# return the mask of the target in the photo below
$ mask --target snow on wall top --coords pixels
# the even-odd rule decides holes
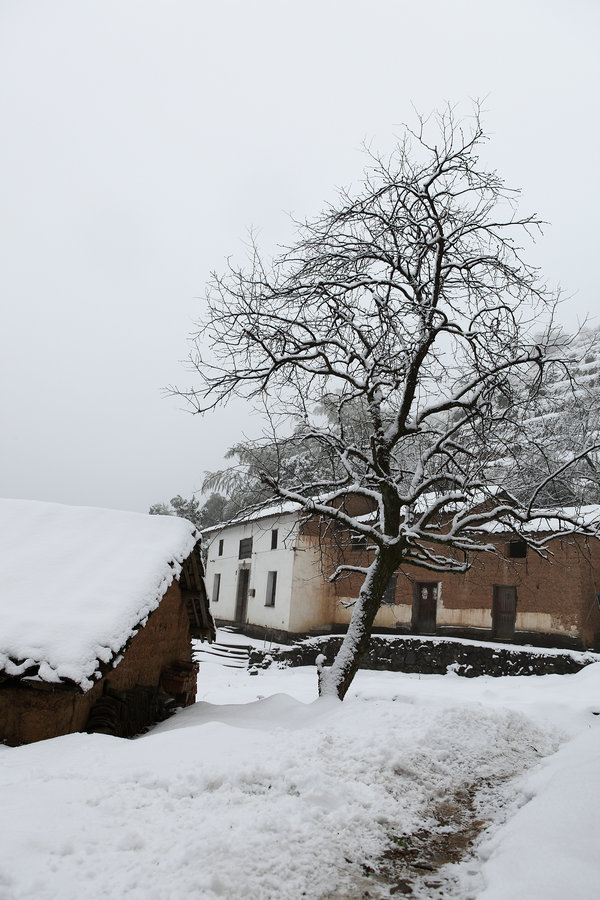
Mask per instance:
[[[48,682],[72,681],[87,692],[99,676],[101,663],[110,663],[156,607],[195,545],[198,533],[189,521],[179,518],[21,500],[0,500],[0,670],[11,676],[20,676],[39,666],[36,678]]]

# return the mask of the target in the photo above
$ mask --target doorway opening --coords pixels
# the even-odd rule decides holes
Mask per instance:
[[[250,568],[242,568],[238,570],[238,580],[236,600],[235,621],[241,624],[246,624],[247,617],[249,578],[250,572]]]
[[[435,634],[436,630],[438,587],[438,582],[416,582],[414,590],[412,625],[413,629],[416,633],[429,634]]]
[[[492,635],[495,639],[502,640],[513,640],[515,633],[516,607],[517,593],[515,586],[494,586],[493,604],[492,613]]]

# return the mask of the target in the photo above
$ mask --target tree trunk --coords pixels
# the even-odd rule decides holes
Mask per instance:
[[[398,553],[378,549],[375,559],[368,570],[352,613],[351,619],[346,635],[331,667],[324,667],[319,673],[319,695],[337,695],[342,701],[359,667],[360,659],[369,646],[374,619],[380,607],[382,598],[392,575],[399,565]]]

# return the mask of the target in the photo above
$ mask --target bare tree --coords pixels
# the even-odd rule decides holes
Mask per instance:
[[[564,354],[551,351],[554,301],[522,255],[518,238],[540,227],[536,216],[519,217],[515,206],[516,192],[506,188],[500,176],[481,167],[477,156],[484,137],[477,109],[470,122],[457,122],[451,109],[408,129],[389,159],[370,157],[370,167],[359,190],[344,193],[320,216],[299,227],[296,242],[267,267],[254,249],[248,269],[232,268],[223,276],[216,275],[208,291],[206,316],[193,337],[192,361],[200,385],[178,393],[187,397],[195,411],[204,412],[234,396],[259,399],[268,411],[271,433],[265,442],[275,448],[296,441],[299,465],[267,466],[260,476],[276,496],[296,501],[306,512],[336,523],[367,541],[373,561],[366,567],[339,566],[330,576],[334,580],[349,569],[365,576],[340,653],[320,678],[321,692],[345,695],[369,642],[372,625],[392,573],[407,565],[437,572],[465,572],[471,553],[495,552],[484,531],[500,521],[519,533],[524,524],[541,515],[535,502],[546,474],[530,486],[529,498],[513,495],[508,457],[517,431],[521,455],[527,438],[525,410],[553,367],[564,364]],[[374,512],[367,516],[350,516],[343,501],[350,495],[366,498]],[[529,529],[524,538],[543,554],[544,543]],[[565,532],[578,528],[576,518],[564,517]],[[540,321],[547,323],[545,336],[539,337]]]

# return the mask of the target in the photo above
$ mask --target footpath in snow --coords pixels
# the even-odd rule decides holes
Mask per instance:
[[[0,843],[0,900],[70,900],[125,897],[140,900],[239,898],[245,900],[321,900],[396,897],[502,900],[575,900],[596,896],[600,879],[600,663],[569,676],[464,679],[456,675],[426,676],[360,671],[345,702],[316,698],[315,668],[270,669],[253,676],[246,671],[208,662],[201,665],[197,703],[133,742],[82,733],[19,748],[0,747],[0,788],[2,799],[2,839]]]

